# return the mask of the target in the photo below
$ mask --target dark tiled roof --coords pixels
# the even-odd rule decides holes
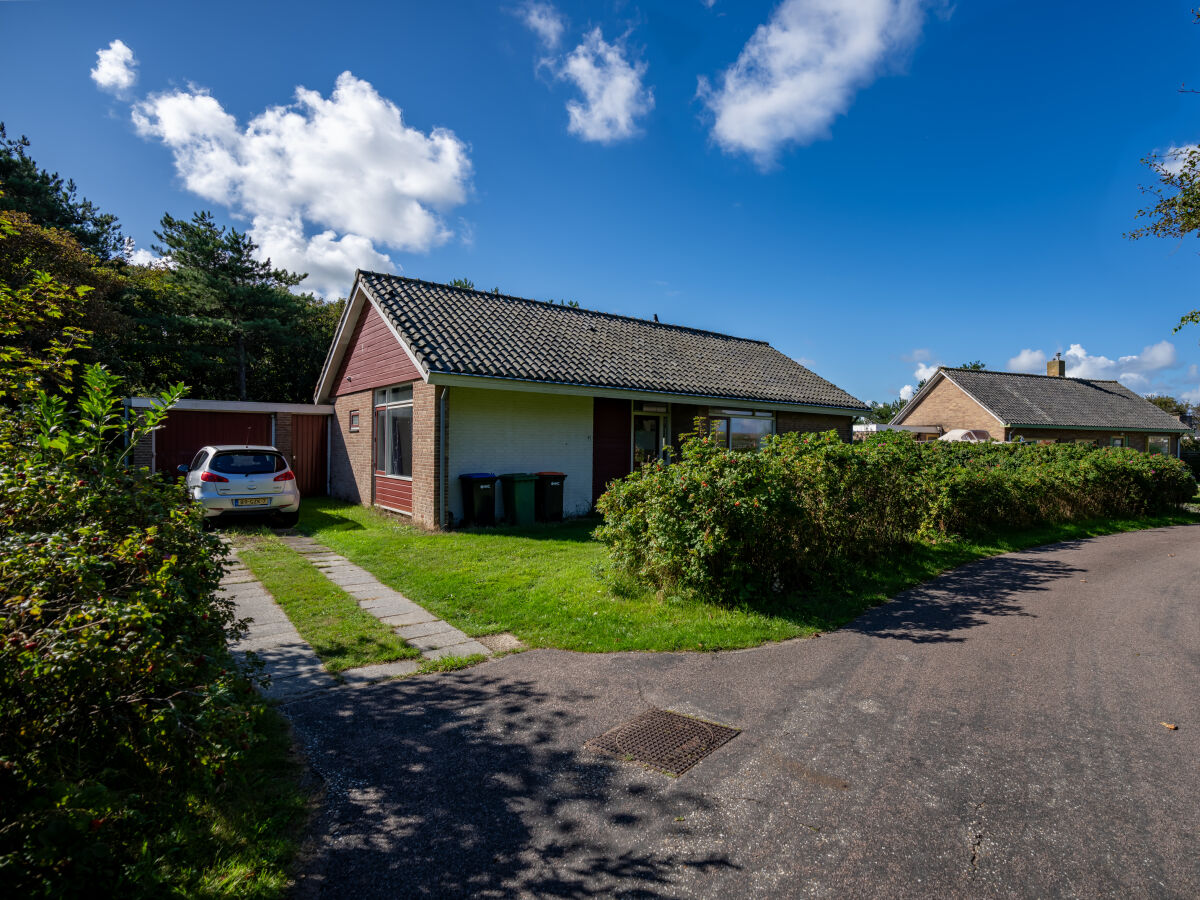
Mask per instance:
[[[1117,381],[957,369],[943,369],[946,376],[970,394],[1007,425],[1077,427],[1081,426],[1179,431],[1187,430],[1178,420]]]
[[[408,338],[412,352],[432,372],[711,397],[857,409],[867,408],[860,401],[763,342],[655,322],[376,273],[361,272],[361,280],[400,333]]]

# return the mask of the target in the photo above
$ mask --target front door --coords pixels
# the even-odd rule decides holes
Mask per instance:
[[[658,415],[640,414],[635,414],[633,418],[634,439],[633,444],[633,462],[635,469],[646,462],[661,458],[663,446],[662,431],[662,417]]]

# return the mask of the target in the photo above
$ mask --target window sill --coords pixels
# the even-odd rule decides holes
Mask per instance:
[[[376,477],[393,480],[405,481],[412,482],[412,476],[391,475],[376,470],[374,473]]]

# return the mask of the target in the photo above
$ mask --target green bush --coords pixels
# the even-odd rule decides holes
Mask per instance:
[[[885,432],[859,444],[843,444],[835,434],[785,434],[768,439],[760,453],[736,452],[719,447],[700,431],[685,438],[675,464],[650,463],[613,485],[597,504],[605,520],[595,535],[608,545],[617,567],[660,589],[696,590],[734,600],[791,591],[881,555],[897,552],[909,543],[929,535],[976,534],[1002,528],[1161,512],[1192,498],[1196,482],[1178,460],[1117,448],[1094,449],[1078,445],[919,443],[906,433]]]
[[[224,546],[203,529],[199,513],[178,484],[126,465],[117,379],[98,367],[87,370],[75,413],[63,401],[43,392],[6,420],[0,469],[0,722],[0,877],[13,895],[75,895],[90,892],[154,895],[166,868],[154,835],[171,830],[190,788],[221,783],[225,767],[238,761],[255,743],[261,706],[225,644],[240,632],[230,603],[217,598]],[[132,437],[157,424],[163,412],[154,411]],[[178,397],[179,390],[162,398],[164,407]]]

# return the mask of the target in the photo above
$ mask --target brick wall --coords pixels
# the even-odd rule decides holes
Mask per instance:
[[[1073,442],[1078,440],[1097,441],[1100,446],[1109,446],[1112,438],[1124,436],[1127,447],[1144,452],[1147,447],[1147,439],[1150,435],[1140,432],[1103,431],[1097,430],[1066,429],[1016,428],[1008,430],[1007,437],[1010,441],[1020,435],[1027,441],[1052,440],[1058,442]],[[1179,436],[1170,434],[1170,446],[1169,455],[1177,456]]]
[[[1004,440],[1003,425],[997,419],[948,379],[943,377],[918,404],[909,403],[903,410],[903,416],[897,424],[931,426],[939,426],[945,431],[956,429],[980,430],[987,433],[994,440]]]
[[[372,460],[373,398],[371,389],[335,397],[333,403],[334,408],[330,454],[330,492],[332,497],[369,506],[372,501]],[[349,410],[359,410],[359,432],[349,432]]]
[[[274,445],[284,456],[288,460],[290,465],[293,461],[293,445],[292,414],[285,412],[275,413]]]
[[[776,415],[776,433],[780,434],[796,432],[805,433],[835,431],[844,442],[851,443],[853,417],[780,411]]]
[[[429,529],[440,528],[440,456],[438,417],[440,392],[445,389],[418,381],[414,383],[413,426],[412,513],[414,524]]]

